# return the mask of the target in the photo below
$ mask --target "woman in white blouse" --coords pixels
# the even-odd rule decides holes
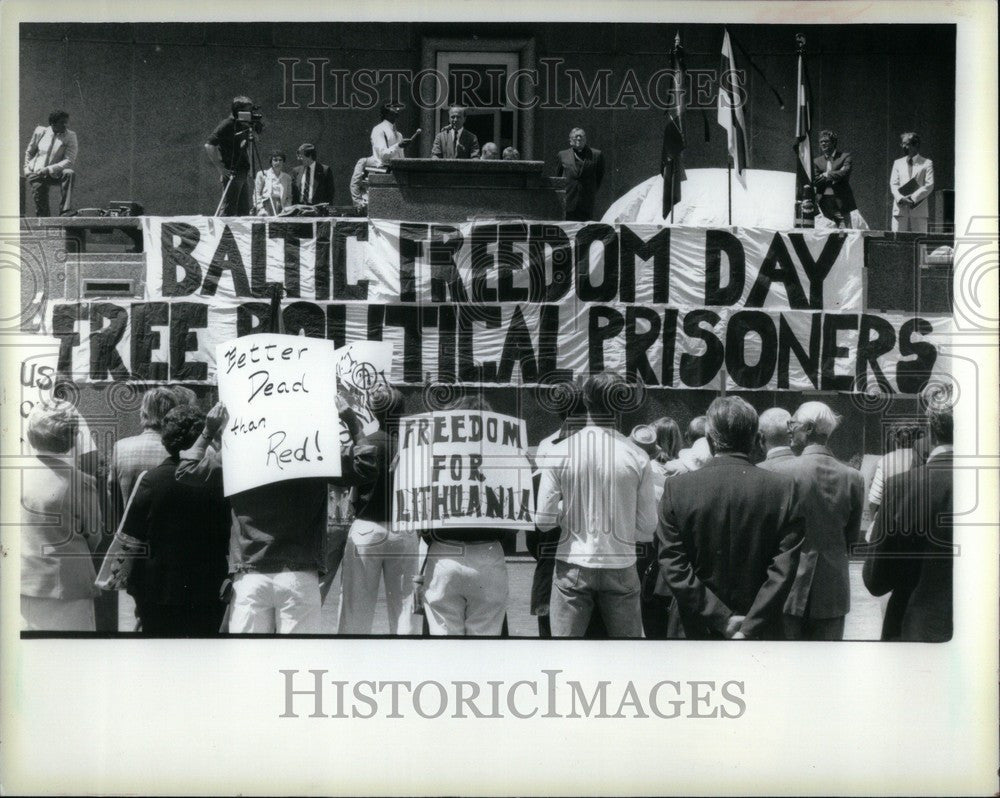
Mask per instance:
[[[290,174],[283,171],[286,158],[284,151],[275,150],[270,153],[271,169],[259,171],[255,177],[254,200],[254,211],[256,215],[277,215],[292,204],[292,179]]]

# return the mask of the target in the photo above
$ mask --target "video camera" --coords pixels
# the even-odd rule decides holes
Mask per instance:
[[[249,101],[234,107],[233,114],[238,130],[242,127],[243,131],[248,131],[254,133],[261,133],[264,127],[263,120],[263,114],[258,105],[252,105]]]
[[[263,119],[263,115],[259,106],[255,105],[248,109],[245,110],[241,109],[237,111],[236,116],[237,121],[244,123],[257,125],[262,123]]]

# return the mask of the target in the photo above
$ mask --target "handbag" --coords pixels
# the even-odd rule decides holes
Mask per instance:
[[[113,539],[109,546],[94,584],[101,590],[121,590],[126,587],[135,559],[147,556],[149,548],[148,543],[127,535],[124,531],[126,521],[141,482],[147,472],[143,471],[136,480],[123,512],[120,522]]]

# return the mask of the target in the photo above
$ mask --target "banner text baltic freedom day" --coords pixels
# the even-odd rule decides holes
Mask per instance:
[[[203,217],[145,218],[146,294],[143,301],[58,302],[52,310],[51,333],[61,340],[59,372],[96,381],[124,379],[214,381],[214,348],[221,341],[270,329],[269,284],[283,286],[282,321],[285,332],[333,340],[338,347],[353,341],[390,340],[398,354],[390,378],[401,384],[456,382],[506,385],[547,383],[609,368],[653,386],[719,388],[724,374],[731,387],[779,390],[818,389],[918,393],[940,364],[939,349],[949,318],[863,310],[863,238],[859,232],[777,232],[759,229],[663,228],[649,225],[510,222],[423,224],[376,220],[244,220]]]

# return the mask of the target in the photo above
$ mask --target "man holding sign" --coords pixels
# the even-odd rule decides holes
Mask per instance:
[[[322,542],[327,522],[328,481],[341,473],[340,417],[356,428],[356,419],[337,395],[332,342],[274,334],[248,336],[220,345],[218,352],[220,400],[224,401],[209,412],[201,438],[182,457],[176,478],[191,484],[222,481],[232,509],[229,566],[233,579],[229,633],[319,633],[321,608],[319,573],[323,568]],[[209,444],[221,432],[221,448]]]
[[[530,464],[525,454],[526,430],[522,420],[493,412],[479,396],[457,401],[452,409],[403,418],[400,427],[400,457],[394,480],[393,529],[400,533],[419,530],[427,542],[424,602],[428,627],[432,635],[500,636],[508,599],[508,578],[502,543],[504,536],[520,529],[532,529],[533,488]]]

